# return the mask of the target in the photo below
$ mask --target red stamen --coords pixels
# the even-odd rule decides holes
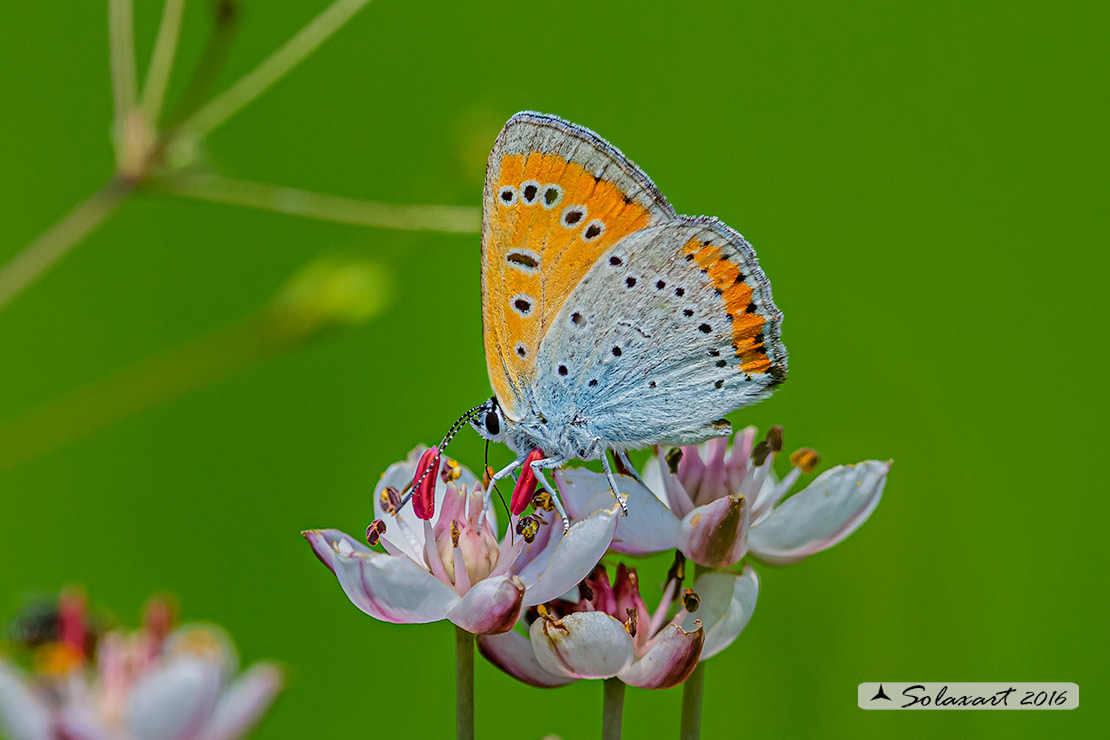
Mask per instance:
[[[173,604],[166,597],[153,597],[147,603],[144,616],[144,625],[154,644],[155,652],[161,647],[162,643],[169,634],[175,621],[175,617]]]
[[[528,453],[524,461],[521,474],[516,483],[510,501],[510,513],[515,516],[521,514],[529,505],[533,497],[537,482],[536,476],[530,463],[544,458],[544,453],[537,448]]]
[[[60,642],[74,650],[77,655],[85,656],[85,598],[83,593],[77,590],[67,590],[60,595],[58,608],[60,627]]]
[[[440,462],[440,454],[438,448],[433,446],[424,452],[417,465],[413,483],[413,510],[416,516],[423,520],[430,520],[434,514],[435,502],[435,489],[437,481],[436,471]]]

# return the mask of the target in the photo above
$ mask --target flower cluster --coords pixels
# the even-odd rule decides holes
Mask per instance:
[[[0,735],[12,740],[233,740],[247,735],[268,708],[282,685],[281,672],[271,664],[259,663],[238,675],[238,658],[226,633],[213,625],[173,625],[172,611],[166,602],[156,599],[149,604],[143,628],[133,631],[112,630],[99,635],[87,618],[83,596],[66,592],[54,608],[34,612],[15,625],[15,638],[33,654],[33,668],[29,673],[14,662],[0,658]]]
[[[789,495],[799,478],[818,467],[818,454],[805,448],[790,455],[791,470],[780,480],[772,467],[783,448],[781,428],[773,427],[758,444],[754,427],[740,431],[731,447],[726,438],[679,449],[655,449],[642,477],[622,476],[622,492],[628,496],[628,516],[620,517],[605,475],[583,468],[556,471],[556,485],[574,522],[566,534],[555,524],[543,490],[532,500],[533,514],[522,514],[527,507],[514,503],[507,532],[498,542],[496,518],[475,475],[432,450],[415,449],[407,460],[389,467],[374,492],[375,520],[368,531],[368,541],[383,545],[380,553],[334,529],[304,532],[318,557],[333,571],[350,600],[367,614],[388,622],[426,622],[445,619],[478,636],[478,648],[488,660],[516,679],[537,687],[557,687],[582,679],[614,678],[641,688],[668,688],[684,682],[698,664],[720,652],[738,637],[753,613],[760,583],[746,556],[773,565],[791,564],[840,542],[865,521],[880,500],[890,463],[871,461],[828,469],[797,494]],[[630,556],[675,551],[676,557],[653,610],[646,606],[636,569],[619,562],[612,578],[599,559],[607,550]],[[698,567],[691,587],[684,587],[687,558]],[[414,489],[414,512],[404,511],[402,490]]]
[[[599,565],[578,587],[576,601],[559,599],[532,612],[527,636],[516,631],[478,637],[479,650],[491,662],[516,679],[537,687],[561,686],[578,680],[616,677],[628,685],[653,689],[670,688],[683,682],[700,662],[718,653],[735,640],[753,614],[759,581],[750,566],[739,574],[706,572],[695,578],[693,588],[682,589],[684,562],[681,556],[668,576],[659,607],[650,612],[641,595],[637,571],[620,562],[612,585],[605,568]],[[672,605],[677,605],[676,614],[669,616]]]
[[[610,498],[607,507],[584,513],[566,533],[542,509],[535,515],[512,517],[504,537],[497,539],[497,521],[492,507],[486,507],[481,485],[470,471],[445,457],[431,458],[419,447],[404,461],[390,466],[376,486],[374,498],[375,521],[368,532],[369,541],[381,544],[386,552],[377,552],[337,529],[310,530],[303,533],[319,559],[334,573],[347,596],[360,610],[382,621],[400,623],[424,623],[446,619],[474,635],[509,631],[517,622],[523,608],[552,600],[574,588],[591,570],[608,548],[616,527],[618,508]],[[435,459],[433,504],[431,486],[421,512],[403,510],[399,491],[417,478],[428,479],[422,463]],[[426,512],[430,518],[416,516]]]
[[[625,479],[629,516],[620,520],[612,545],[613,551],[635,555],[678,549],[695,563],[712,569],[732,566],[748,554],[768,564],[788,565],[837,544],[858,528],[878,505],[891,463],[872,461],[834,467],[819,475],[804,490],[785,498],[802,474],[812,472],[820,460],[815,452],[804,448],[790,455],[791,471],[779,481],[773,469],[774,458],[782,451],[782,429],[774,426],[763,440],[755,444],[756,429],[749,427],[738,433],[731,449],[726,438],[670,451],[659,448],[644,468],[644,484]],[[572,516],[578,516],[609,494],[604,475],[583,469],[557,470],[556,483]]]

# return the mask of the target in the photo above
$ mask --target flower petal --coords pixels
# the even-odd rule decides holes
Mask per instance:
[[[622,623],[604,612],[575,612],[559,620],[542,617],[536,620],[530,628],[531,643],[539,665],[549,672],[576,678],[607,678],[617,675],[631,664],[634,656],[633,641]]]
[[[699,623],[693,632],[687,632],[677,625],[671,624],[664,628],[654,640],[647,653],[619,674],[620,679],[626,684],[647,689],[662,689],[674,687],[687,679],[699,661],[705,638],[705,631]]]
[[[523,583],[518,577],[498,576],[484,579],[473,586],[451,610],[447,616],[453,624],[475,634],[506,632],[513,627],[519,618],[522,600],[525,592]]]
[[[683,629],[690,630],[695,628],[699,619],[705,628],[705,641],[701,651],[700,660],[705,660],[719,653],[736,639],[749,621],[754,610],[758,593],[758,577],[750,566],[746,565],[740,575],[724,572],[707,572],[699,576],[694,583],[694,590],[701,600],[697,610],[686,616],[683,622]]]
[[[23,672],[0,660],[0,731],[0,735],[15,740],[50,740],[52,736],[48,707],[33,690]]]
[[[799,561],[811,554],[829,548],[844,539],[864,522],[879,503],[890,466],[890,462],[867,461],[851,466],[839,466],[822,473],[804,490],[789,498],[750,530],[749,545],[753,555],[769,563],[783,565]]]
[[[641,468],[640,473],[645,485],[659,501],[669,508],[670,506],[667,499],[666,485],[664,481],[662,464],[660,464],[659,455],[654,447],[652,453]]]
[[[686,557],[703,566],[717,568],[730,566],[738,562],[747,551],[748,526],[750,522],[750,506],[747,498],[737,501],[728,495],[702,506],[696,507],[683,518],[678,531],[678,547]]]
[[[375,552],[338,530],[311,530],[303,533],[319,559],[333,571],[349,599],[362,611],[382,621],[398,623],[425,623],[443,619],[459,600],[458,595],[449,587],[406,557],[396,556]]]
[[[131,736],[137,740],[175,740],[193,735],[208,722],[214,710],[220,689],[221,667],[212,661],[191,655],[181,655],[143,674],[129,693],[124,711],[125,723]]]
[[[667,506],[674,513],[677,518],[681,518],[693,508],[693,502],[677,476],[671,472],[666,458],[667,452],[665,448],[658,446],[653,449],[653,453],[645,464],[642,476],[649,490]]]
[[[610,547],[615,551],[628,554],[643,554],[675,549],[677,541],[678,519],[649,489],[631,477],[621,475],[619,485],[623,494],[627,496],[628,516],[620,518]],[[556,485],[572,518],[580,518],[596,510],[610,507],[614,500],[606,476],[587,469],[561,469],[555,472]]]
[[[611,508],[595,511],[588,516],[575,522],[565,534],[553,535],[554,546],[537,556],[520,574],[527,589],[523,602],[525,607],[546,602],[558,597],[577,585],[594,567],[608,548],[616,528],[619,506],[614,504]]]
[[[549,672],[540,665],[536,658],[530,639],[514,630],[498,634],[482,634],[477,637],[478,650],[486,659],[509,675],[524,683],[541,688],[550,688],[567,685],[574,682],[575,678]]]
[[[280,670],[272,664],[259,663],[246,670],[221,696],[211,720],[200,736],[200,740],[235,740],[247,734],[267,710],[282,687],[283,678]]]
[[[53,737],[69,740],[113,740],[113,733],[105,724],[98,707],[92,706],[88,703],[78,704],[70,702],[59,713],[56,717],[56,725]]]

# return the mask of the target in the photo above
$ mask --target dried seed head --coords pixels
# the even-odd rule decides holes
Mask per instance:
[[[802,473],[809,474],[816,468],[820,461],[819,454],[810,448],[802,448],[791,454],[790,459],[791,466],[801,469]]]
[[[683,605],[687,612],[693,613],[700,607],[700,598],[693,589],[688,588],[683,591]]]
[[[386,531],[386,525],[381,519],[376,519],[367,527],[366,534],[366,541],[372,546],[378,544],[380,538]]]

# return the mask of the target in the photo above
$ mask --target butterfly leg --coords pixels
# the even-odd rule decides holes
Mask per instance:
[[[619,457],[619,458],[625,467],[634,479],[642,485],[646,485],[642,478],[629,459],[626,452],[622,450],[623,451],[614,451],[614,454]]]
[[[511,473],[524,463],[525,456],[521,456],[502,469],[494,473],[484,493],[484,501],[483,512],[490,506],[492,493],[497,482],[511,475]]]
[[[612,471],[608,456],[604,450],[602,450],[601,458],[602,464],[613,494],[620,506],[622,511],[622,516],[628,516],[627,502],[627,498],[621,494]]]
[[[545,469],[556,468],[564,464],[567,460],[557,457],[541,459],[531,462],[531,467],[536,477],[550,494],[552,502],[562,519],[564,533],[568,532],[570,524],[569,520],[556,488],[549,483],[543,471]]]

